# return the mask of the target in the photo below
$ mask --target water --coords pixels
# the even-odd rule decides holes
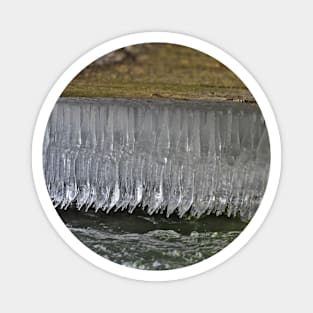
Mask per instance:
[[[268,178],[270,149],[267,130],[261,112],[256,105],[241,103],[204,101],[116,99],[108,98],[60,98],[52,113],[46,130],[43,153],[45,175],[48,191],[55,206],[66,209],[69,205],[96,211],[101,210],[106,212],[122,210],[132,212],[138,208],[142,208],[149,214],[164,212],[168,216],[175,214],[181,217],[186,214],[199,217],[207,214],[239,216],[247,220],[251,219],[258,207],[264,193]]]
[[[158,215],[150,216],[141,212],[135,214],[121,213],[107,214],[100,212],[80,212],[73,208],[66,211],[62,210],[58,211],[62,219],[75,236],[94,252],[116,263],[137,269],[154,270],[165,270],[179,268],[194,264],[208,258],[221,250],[236,238],[246,225],[241,220],[224,217],[208,216],[198,219],[181,219],[176,216],[169,218]]]

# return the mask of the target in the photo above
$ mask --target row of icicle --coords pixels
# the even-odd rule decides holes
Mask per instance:
[[[270,149],[267,130],[261,113],[256,105],[236,103],[217,103],[201,101],[155,100],[134,100],[99,98],[60,98],[51,115],[46,129],[43,152],[45,179],[50,196],[55,206],[65,209],[70,206],[86,210],[90,209],[106,211],[125,210],[131,212],[140,208],[150,214],[163,212],[168,216],[176,212],[180,217],[187,213],[198,217],[204,214],[225,214],[250,219],[260,204],[267,183],[270,159]]]

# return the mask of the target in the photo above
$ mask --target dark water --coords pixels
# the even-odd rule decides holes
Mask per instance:
[[[168,218],[161,215],[150,216],[143,213],[129,214],[125,212],[119,212],[110,214],[79,211],[75,209],[68,209],[67,211],[57,210],[61,217],[67,226],[79,240],[96,253],[116,263],[134,268],[149,270],[163,270],[179,268],[196,263],[208,258],[221,250],[234,240],[244,228],[246,224],[237,219],[223,216],[206,216],[199,219],[174,217]]]

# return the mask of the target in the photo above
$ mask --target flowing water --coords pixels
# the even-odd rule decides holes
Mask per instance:
[[[72,209],[65,210],[57,210],[67,226],[76,237],[94,252],[116,263],[130,267],[148,270],[165,270],[178,268],[194,264],[208,258],[221,250],[234,240],[241,232],[246,225],[238,219],[229,218],[224,216],[207,216],[199,219],[174,217],[168,218],[161,215],[148,215],[143,212],[134,214],[123,212],[107,214],[100,212],[96,213],[91,211],[83,212]]]

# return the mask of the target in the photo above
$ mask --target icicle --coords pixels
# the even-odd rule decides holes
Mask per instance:
[[[240,216],[245,219],[250,219],[258,208],[266,187],[270,162],[270,148],[267,130],[261,112],[256,105],[226,102],[164,100],[135,100],[100,98],[60,98],[51,115],[45,133],[43,151],[45,177],[48,191],[55,206],[65,209],[71,206],[86,210],[91,208],[107,212],[127,209],[130,213],[141,206],[149,214],[164,212],[168,217],[175,212],[180,216],[191,214],[198,217],[204,214],[225,214],[229,216]]]

